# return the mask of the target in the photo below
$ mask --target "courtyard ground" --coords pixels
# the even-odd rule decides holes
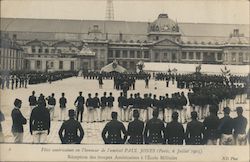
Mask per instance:
[[[104,80],[103,89],[99,89],[98,82],[97,80],[89,80],[78,77],[76,78],[74,77],[54,82],[51,84],[46,83],[35,85],[29,85],[27,89],[23,88],[13,90],[7,89],[0,91],[0,108],[5,116],[5,120],[2,124],[5,142],[9,143],[13,143],[13,137],[11,131],[12,120],[10,115],[13,108],[13,103],[16,97],[17,98],[21,99],[23,102],[21,110],[24,116],[28,118],[29,107],[28,98],[33,90],[36,92],[37,97],[41,92],[46,97],[55,92],[55,97],[57,101],[57,104],[55,108],[55,120],[51,122],[51,132],[48,137],[48,143],[61,143],[58,135],[58,131],[62,123],[63,122],[58,121],[59,114],[59,110],[58,101],[61,96],[61,93],[64,92],[66,97],[68,101],[67,105],[67,109],[75,109],[74,102],[77,96],[79,91],[83,91],[83,95],[86,99],[89,92],[93,96],[95,92],[99,93],[99,97],[103,96],[103,92],[112,92],[115,99],[119,96],[120,91],[114,90],[113,87],[113,80]],[[185,95],[189,91],[185,89],[180,89],[176,88],[176,84],[169,83],[170,87],[166,88],[164,81],[158,81],[150,80],[149,85],[149,89],[145,89],[145,81],[140,80],[136,82],[136,90],[130,90],[127,94],[140,92],[141,94],[148,93],[156,94],[157,96],[161,95],[165,95],[167,93],[171,94],[171,93],[184,91]],[[103,144],[101,136],[101,132],[106,123],[107,122],[97,123],[86,123],[85,120],[82,124],[85,132],[85,135],[82,143],[87,144]],[[28,123],[24,127],[24,143],[32,143],[32,137],[29,132]],[[249,119],[249,100],[247,103],[242,105],[238,104],[235,106],[243,106],[246,111],[244,111],[244,115]],[[116,99],[115,102],[115,110],[118,110],[118,104]],[[235,118],[236,113],[232,111],[231,116]],[[86,119],[86,110],[84,113],[84,119]],[[126,127],[128,123],[124,123]],[[184,123],[184,128],[186,125]]]

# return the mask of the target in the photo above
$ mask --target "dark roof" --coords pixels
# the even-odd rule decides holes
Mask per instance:
[[[119,34],[122,33],[124,39],[128,41],[133,40],[135,41],[140,40],[142,41],[147,40],[148,22],[140,22],[118,21],[92,20],[70,20],[48,19],[38,19],[16,18],[1,18],[0,26],[2,31],[15,32],[24,33],[26,34],[18,34],[18,39],[36,39],[47,40],[58,39],[63,40],[63,34],[68,34],[69,38],[71,33],[72,35],[72,39],[77,38],[79,39],[79,37],[73,36],[75,34],[81,34],[80,39],[83,39],[91,38],[91,33],[94,29],[94,25],[98,25],[98,31],[101,31],[102,35],[101,38],[105,39],[105,34],[108,33],[108,37],[114,41],[119,40]],[[178,24],[184,40],[191,41],[205,42],[212,41],[218,42],[228,41],[229,37],[233,30],[237,28],[242,35],[243,33],[245,37],[249,37],[249,25],[245,24],[220,24],[198,23],[183,23],[179,22]]]

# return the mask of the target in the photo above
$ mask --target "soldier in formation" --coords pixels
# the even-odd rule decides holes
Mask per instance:
[[[75,111],[72,109],[71,108],[68,112],[69,119],[62,124],[60,129],[58,133],[62,144],[80,144],[84,136],[84,131],[79,121],[75,120]]]

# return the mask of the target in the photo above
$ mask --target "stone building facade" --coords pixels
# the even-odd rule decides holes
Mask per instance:
[[[240,65],[249,64],[250,60],[249,39],[249,29],[248,25],[236,24],[207,24],[185,23],[179,23],[169,18],[167,14],[160,14],[154,22],[137,22],[115,21],[81,20],[56,20],[34,19],[13,19],[3,18],[1,21],[1,31],[13,36],[21,46],[24,52],[24,69],[29,70],[44,71],[49,70],[53,71],[68,70],[78,70],[82,69],[91,70],[100,70],[101,68],[114,60],[118,61],[120,65],[131,71],[135,71],[136,65],[139,61],[150,62],[192,63],[219,64],[227,64]]]

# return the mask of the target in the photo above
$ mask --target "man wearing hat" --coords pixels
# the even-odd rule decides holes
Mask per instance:
[[[102,132],[102,137],[104,141],[105,144],[124,144],[127,138],[127,132],[123,123],[117,120],[117,112],[112,112],[111,114],[112,120],[106,124]],[[123,137],[124,136],[122,139],[121,133],[123,133]]]
[[[237,113],[237,117],[233,119],[234,121],[233,120],[234,126],[234,134],[233,132],[234,136],[236,145],[246,145],[247,143],[246,131],[247,123],[247,119],[241,114],[243,114],[243,110],[242,107],[237,107],[236,109]]]
[[[22,101],[18,99],[15,99],[14,104],[14,109],[13,109],[11,114],[12,120],[12,130],[11,130],[14,136],[14,143],[22,143],[23,141],[23,134],[24,130],[23,129],[23,125],[27,123],[27,120],[26,119],[22,114],[20,110],[22,103]]]
[[[144,132],[144,138],[145,144],[164,144],[164,128],[165,128],[164,124],[162,120],[158,119],[159,112],[158,110],[154,110],[153,113],[153,118],[149,120],[146,124]]]
[[[172,115],[172,120],[171,122],[167,124],[165,131],[165,139],[166,139],[168,144],[178,145],[182,145],[183,144],[184,136],[184,129],[181,123],[178,122],[178,118],[179,116],[178,112],[173,112]]]
[[[218,128],[220,135],[220,145],[232,145],[234,144],[234,140],[232,132],[233,130],[233,119],[229,116],[230,112],[230,108],[229,107],[226,107],[223,109],[224,113],[224,117],[220,119],[220,124]]]
[[[59,121],[63,121],[62,120],[64,121],[65,119],[66,109],[67,99],[65,97],[65,93],[62,93],[62,96],[59,100],[60,110]]]
[[[128,125],[128,136],[130,136],[129,140],[128,138],[128,143],[133,144],[143,144],[143,135],[144,125],[144,121],[143,123],[140,119],[139,121],[139,112],[138,110],[134,110],[133,113],[134,121],[130,122]]]
[[[204,128],[203,123],[197,120],[197,117],[198,115],[196,111],[192,111],[194,112],[191,112],[191,119],[193,120],[188,123],[187,124],[186,131],[185,136],[186,134],[186,144],[189,145],[202,145],[203,143],[203,138]]]
[[[39,100],[38,101],[38,106],[33,109],[31,113],[30,120],[30,132],[32,136],[33,134],[33,143],[38,144],[42,143],[46,143],[47,139],[47,135],[49,135],[50,131],[50,115],[49,111],[46,107],[46,103],[44,102],[42,98]]]
[[[55,107],[56,103],[56,100],[54,96],[56,95],[53,93],[52,92],[51,96],[47,97],[46,99],[48,103],[48,109],[50,113],[50,119],[53,120],[54,116]]]
[[[72,109],[71,109],[68,111],[69,119],[63,123],[58,133],[61,140],[62,144],[80,144],[84,136],[84,131],[79,121],[75,120],[75,111]],[[79,136],[78,134],[79,131]]]
[[[32,95],[30,96],[29,97],[29,107],[30,105],[29,118],[31,114],[31,113],[33,109],[33,107],[34,109],[37,104],[37,100],[35,95],[35,91],[32,91]]]
[[[210,115],[205,118],[203,122],[205,128],[204,135],[204,142],[208,145],[215,145],[217,144],[217,140],[219,136],[218,131],[218,127],[220,123],[220,120],[217,115],[218,109],[218,105],[210,105],[209,109]]]
[[[77,121],[79,119],[81,123],[83,120],[83,116],[84,108],[85,100],[83,96],[82,97],[82,92],[79,92],[79,96],[77,98],[74,103],[76,105],[77,109]],[[79,117],[80,115],[80,119]]]

